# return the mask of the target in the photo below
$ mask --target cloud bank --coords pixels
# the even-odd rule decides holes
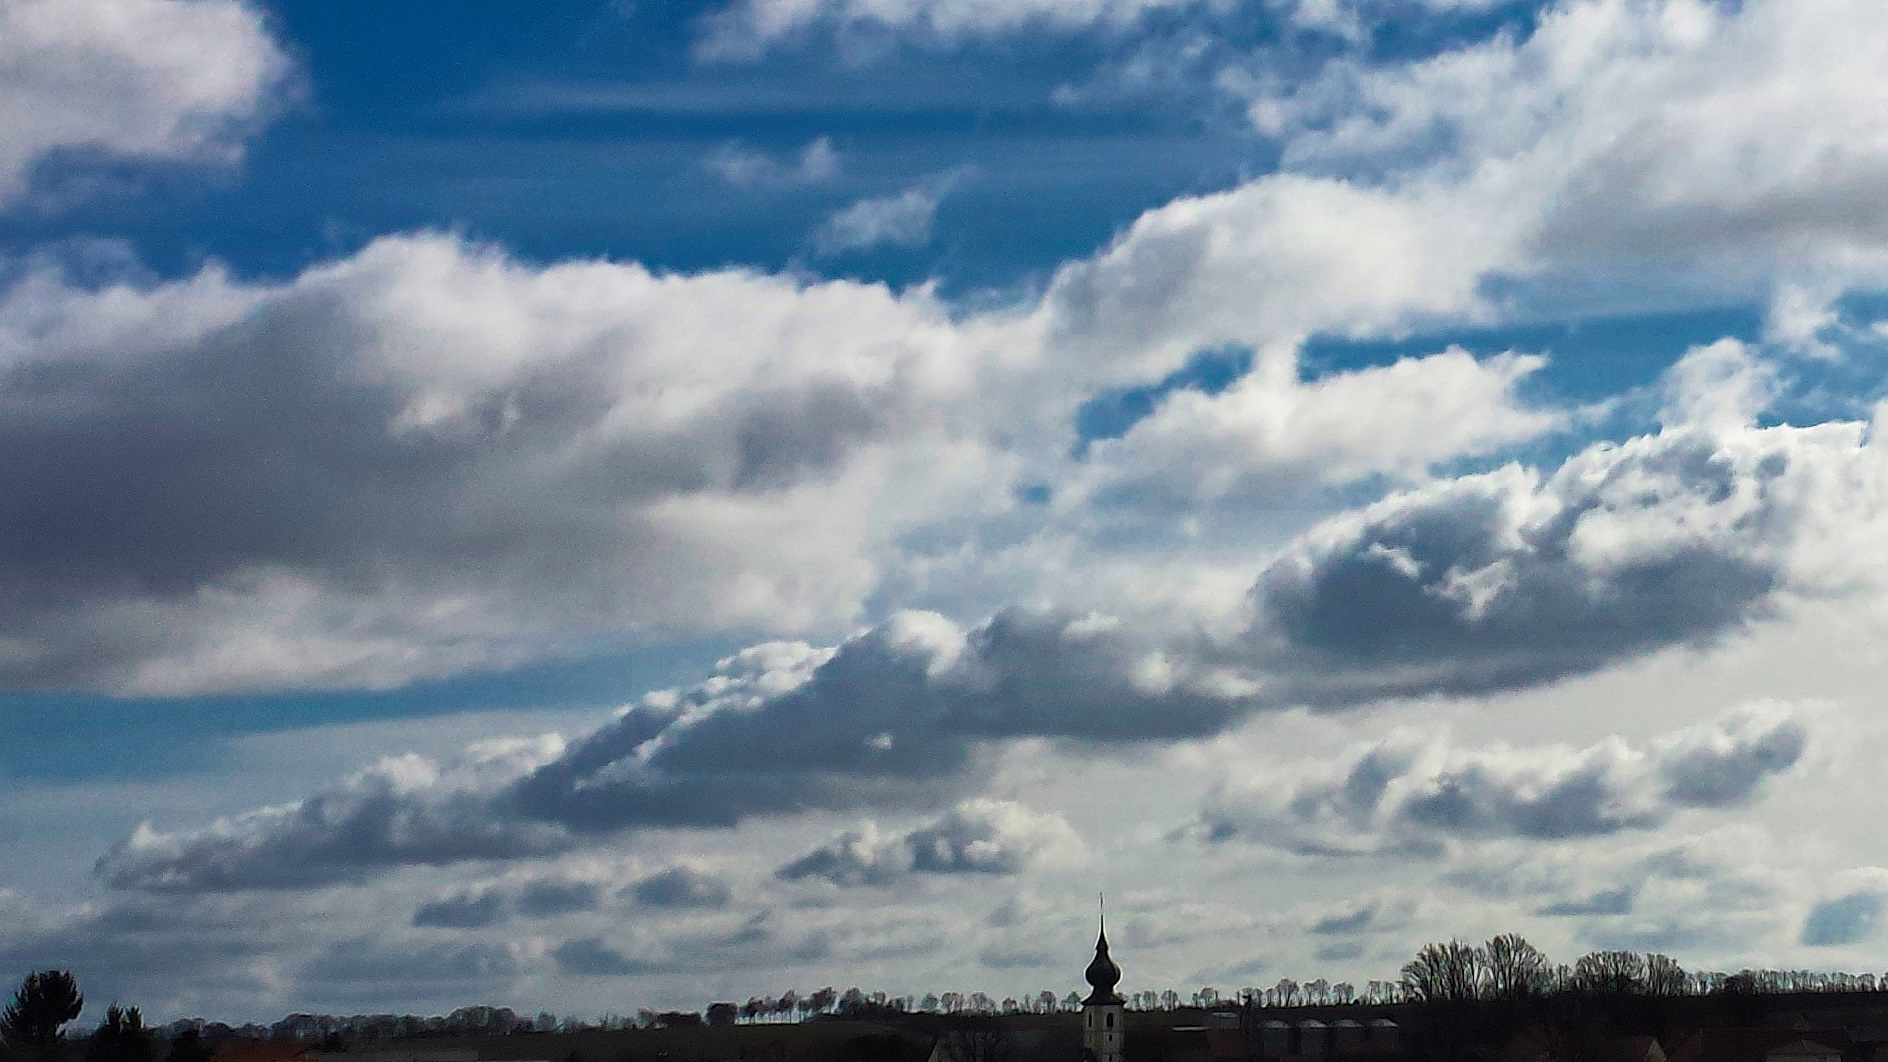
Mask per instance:
[[[1615,738],[1580,750],[1566,747],[1455,749],[1443,740],[1402,733],[1356,749],[1333,769],[1313,768],[1295,780],[1262,775],[1225,784],[1200,815],[1198,831],[1211,841],[1249,840],[1309,856],[1440,856],[1449,842],[1515,838],[1544,841],[1606,836],[1662,826],[1683,810],[1736,808],[1748,803],[1767,780],[1796,766],[1809,742],[1809,727],[1787,706],[1766,705],[1737,712],[1716,723],[1674,733],[1641,750]],[[1551,913],[1572,914],[1613,905],[1612,900],[1595,900]]]

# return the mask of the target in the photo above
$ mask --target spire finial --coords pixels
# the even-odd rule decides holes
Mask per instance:
[[[1101,926],[1096,945],[1096,955],[1085,973],[1085,978],[1095,991],[1084,1001],[1085,1005],[1102,1004],[1119,1004],[1121,1000],[1114,990],[1115,986],[1121,979],[1121,972],[1110,956],[1105,930],[1105,893],[1098,893],[1098,902],[1101,918]]]

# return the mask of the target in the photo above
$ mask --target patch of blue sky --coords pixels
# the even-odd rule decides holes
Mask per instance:
[[[526,7],[491,0],[389,7],[355,0],[278,0],[269,10],[302,64],[307,94],[256,139],[240,168],[174,177],[165,170],[67,158],[45,165],[38,208],[0,214],[0,250],[18,254],[80,233],[126,240],[158,274],[181,275],[214,258],[249,276],[282,277],[390,232],[443,228],[500,244],[531,260],[602,256],[686,271],[734,265],[850,276],[902,285],[937,279],[947,297],[971,299],[1034,287],[1061,262],[1090,253],[1141,212],[1181,195],[1216,191],[1277,167],[1277,147],[1257,137],[1212,79],[1224,63],[1256,61],[1274,74],[1306,69],[1353,48],[1403,55],[1510,28],[1529,6],[1376,22],[1366,43],[1284,30],[1268,5],[1201,6],[1154,14],[1131,33],[1020,34],[938,47],[905,41],[863,51],[814,35],[752,62],[706,62],[691,54],[713,2],[613,5],[597,0],[564,0]],[[941,202],[931,241],[815,261],[808,240],[824,219],[855,200],[896,193],[930,176],[964,167],[974,172]],[[735,189],[703,164],[730,143],[783,157],[824,136],[841,155],[832,179]]]
[[[1220,394],[1251,370],[1254,353],[1248,348],[1234,346],[1201,351],[1190,357],[1184,366],[1154,384],[1107,390],[1089,399],[1077,409],[1075,420],[1076,441],[1072,455],[1080,459],[1094,441],[1123,437],[1139,422],[1154,413],[1165,398],[1176,391],[1192,390],[1211,395]]]
[[[385,691],[343,690],[197,696],[124,698],[90,693],[19,692],[0,694],[0,720],[34,720],[32,727],[11,727],[15,737],[0,745],[0,778],[56,783],[108,779],[154,779],[215,769],[231,742],[246,736],[351,724],[407,720],[484,711],[561,711],[589,707],[607,709],[633,700],[649,690],[698,681],[718,659],[752,642],[750,637],[725,636],[713,640],[612,652],[575,660],[552,660],[502,672],[477,672]]]
[[[1426,356],[1457,346],[1481,358],[1511,352],[1546,355],[1548,366],[1524,385],[1524,396],[1538,402],[1591,403],[1651,385],[1689,349],[1728,337],[1754,343],[1763,335],[1764,313],[1762,306],[1743,304],[1625,316],[1551,321],[1495,327],[1467,327],[1418,332],[1391,339],[1356,340],[1339,337],[1315,337],[1302,348],[1302,373],[1311,380],[1330,373],[1393,363],[1401,358]]]

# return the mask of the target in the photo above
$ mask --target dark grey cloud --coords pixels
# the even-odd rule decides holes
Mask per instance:
[[[551,950],[552,958],[563,972],[585,977],[622,977],[652,974],[695,973],[733,968],[749,970],[819,961],[834,954],[832,935],[821,931],[796,933],[777,930],[770,912],[761,912],[736,923],[651,941],[627,949],[598,936],[568,939]]]
[[[629,957],[605,944],[599,936],[565,941],[552,950],[552,957],[563,972],[584,977],[617,977],[659,972],[661,966]]]
[[[780,867],[776,873],[781,880],[794,881],[820,879],[842,887],[890,884],[911,873],[910,854],[898,836],[881,836],[874,827],[863,830],[844,833],[826,844]]]
[[[256,897],[200,896],[137,897],[128,902],[105,905],[57,925],[29,932],[16,925],[0,942],[0,969],[16,971],[57,967],[73,971],[90,997],[97,999],[150,1000],[171,996],[184,983],[195,992],[235,999],[253,998],[256,986],[253,963],[289,945],[298,911],[285,906],[286,897],[266,893]]]
[[[480,894],[464,894],[426,903],[417,908],[411,923],[417,927],[453,928],[484,928],[504,922],[509,917],[509,909],[503,897],[494,891]]]
[[[353,256],[276,286],[240,285],[214,273],[145,290],[81,291],[49,273],[0,289],[0,339],[24,353],[0,367],[0,451],[0,624],[12,633],[0,684],[178,691],[266,686],[376,686],[542,656],[634,628],[800,627],[850,618],[859,586],[847,507],[810,503],[796,488],[828,488],[859,449],[914,421],[898,369],[917,355],[894,342],[925,315],[876,289],[842,283],[810,298],[796,284],[737,272],[663,281],[634,265],[570,264],[542,272],[446,236],[383,238]],[[750,526],[733,528],[688,503],[744,506]],[[832,550],[783,549],[798,536],[833,539]],[[866,338],[859,313],[883,323],[885,335]]]
[[[717,908],[726,906],[732,898],[732,889],[716,875],[685,866],[674,866],[658,872],[635,882],[628,891],[639,906],[661,908]]]
[[[1143,665],[1163,652],[1159,642],[1067,615],[1006,611],[967,633],[934,614],[904,614],[842,645],[829,656],[790,646],[760,647],[725,663],[718,678],[681,694],[661,694],[646,700],[522,782],[514,795],[522,813],[582,831],[681,825],[730,825],[752,815],[816,808],[879,807],[932,799],[963,784],[977,744],[1013,737],[1044,736],[1104,742],[1171,739],[1211,734],[1249,708],[1249,701],[1214,685],[1215,676],[1179,660],[1175,675],[1154,686],[1138,677]]]
[[[519,914],[535,919],[595,910],[601,902],[602,888],[595,883],[555,880],[541,880],[529,883],[519,890],[513,905]]]
[[[1554,917],[1605,916],[1631,914],[1637,891],[1634,885],[1623,885],[1614,889],[1604,890],[1579,899],[1559,901],[1539,908],[1536,913],[1543,916]]]
[[[930,804],[969,785],[977,746],[1009,737],[1042,736],[1101,742],[1159,740],[1213,734],[1248,707],[1244,693],[1222,689],[1218,675],[1166,656],[1158,642],[1085,618],[1049,613],[1006,612],[967,632],[934,613],[904,613],[829,652],[786,642],[758,646],[723,661],[715,677],[691,689],[653,693],[583,740],[550,756],[537,744],[505,750],[512,772],[485,763],[443,771],[415,758],[391,761],[286,810],[259,812],[219,830],[175,837],[142,830],[99,860],[98,874],[115,888],[176,891],[303,887],[352,880],[398,865],[535,857],[569,850],[587,835],[661,826],[730,826],[754,816],[867,806],[878,808]],[[926,869],[976,866],[975,839],[940,834],[923,838]],[[1142,677],[1150,661],[1164,666],[1156,682]],[[968,828],[948,818],[939,827]]]
[[[295,998],[311,1009],[344,1012],[386,1012],[388,998],[426,1002],[450,1011],[468,1000],[502,998],[510,995],[525,967],[507,946],[493,942],[473,941],[404,940],[396,937],[378,936],[345,940],[326,945],[294,971]]]
[[[1586,451],[1545,480],[1519,466],[1456,479],[1401,495],[1326,525],[1264,573],[1254,592],[1259,621],[1251,635],[1265,662],[1302,700],[1338,707],[1379,696],[1487,692],[1533,685],[1669,646],[1705,642],[1763,613],[1783,578],[1779,551],[1803,520],[1785,486],[1793,465],[1786,437],[1748,433],[1735,444],[1703,431],[1682,430]]]
[[[887,885],[914,874],[1015,874],[1046,854],[1056,852],[1072,859],[1081,857],[1081,843],[1060,815],[1045,815],[1008,801],[974,800],[961,804],[934,822],[902,834],[883,834],[873,825],[847,833],[779,868],[776,876],[791,881],[818,879],[840,886]]]
[[[1341,962],[1354,960],[1364,956],[1368,946],[1363,942],[1355,939],[1321,944],[1314,949],[1314,958],[1326,962]]]
[[[1354,751],[1335,771],[1319,767],[1294,779],[1262,776],[1223,786],[1202,813],[1195,830],[1210,841],[1251,840],[1308,855],[1396,854],[1425,857],[1439,855],[1447,841],[1504,838],[1548,841],[1609,835],[1661,825],[1684,808],[1734,808],[1754,798],[1762,781],[1793,768],[1807,745],[1807,728],[1788,708],[1769,704],[1733,713],[1719,722],[1670,735],[1642,752],[1615,738],[1584,749],[1494,747],[1463,752],[1406,732]],[[1695,784],[1700,774],[1735,782],[1705,788]]]
[[[1349,911],[1329,915],[1316,920],[1308,927],[1311,933],[1317,935],[1341,935],[1357,933],[1369,928],[1377,918],[1379,910],[1375,904],[1356,907]]]
[[[1673,751],[1659,763],[1666,796],[1676,804],[1694,807],[1725,807],[1747,801],[1766,778],[1792,767],[1804,753],[1808,736],[1806,728],[1799,724],[1766,729],[1748,729],[1724,732],[1714,740],[1700,741]]]
[[[1869,937],[1878,928],[1884,908],[1884,898],[1880,892],[1862,891],[1817,903],[1810,911],[1803,924],[1800,935],[1801,944],[1814,947],[1844,946],[1857,943]]]

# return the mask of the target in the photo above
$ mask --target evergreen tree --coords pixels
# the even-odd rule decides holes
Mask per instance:
[[[15,1058],[35,1062],[52,1062],[59,1057],[63,1027],[78,1017],[83,1007],[83,998],[72,975],[68,971],[48,970],[28,974],[12,1000],[0,1014],[0,1039]]]

